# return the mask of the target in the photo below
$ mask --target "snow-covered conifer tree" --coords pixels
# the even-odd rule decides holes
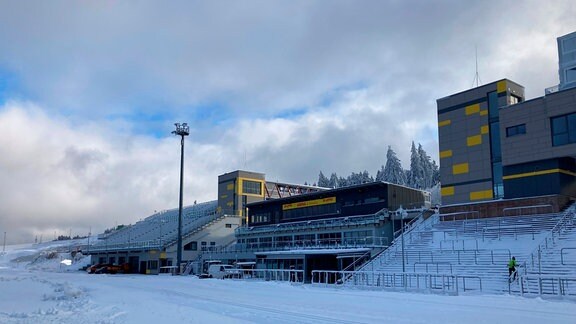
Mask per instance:
[[[413,141],[412,144],[411,149],[410,168],[408,180],[408,186],[419,189],[423,188],[423,173],[422,161],[420,157],[419,158],[419,153]]]
[[[328,186],[330,188],[338,188],[339,183],[339,179],[336,173],[332,173],[329,181]]]
[[[406,176],[405,172],[402,168],[401,163],[396,154],[390,146],[388,146],[387,157],[386,164],[381,173],[382,181],[388,182],[401,185],[406,185]]]
[[[329,180],[320,170],[318,181],[318,186],[321,187],[329,187]]]

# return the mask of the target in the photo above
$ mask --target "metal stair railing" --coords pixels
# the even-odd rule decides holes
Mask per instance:
[[[538,273],[541,273],[541,254],[543,250],[548,250],[550,243],[550,246],[554,244],[556,239],[558,238],[567,227],[574,224],[574,220],[576,217],[576,202],[569,207],[565,210],[562,216],[546,237],[544,237],[537,247],[532,252],[529,256],[529,260],[524,261],[524,275],[527,275],[529,269],[534,271],[537,265],[538,267]]]
[[[396,253],[401,249],[401,235],[394,238],[389,247],[385,250],[378,256],[374,258],[371,262],[379,261],[379,265],[384,265],[388,263],[391,259],[395,258]],[[404,235],[409,235],[409,239],[412,240],[412,233],[417,232],[426,227],[434,225],[439,219],[438,213],[434,214],[427,219],[419,222],[414,220],[418,218],[423,218],[423,209],[419,216],[415,217],[410,223],[405,224],[405,226],[413,222],[414,225],[406,231],[405,229]]]

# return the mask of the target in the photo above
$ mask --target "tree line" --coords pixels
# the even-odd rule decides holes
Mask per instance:
[[[320,171],[317,185],[321,187],[336,188],[378,181],[383,181],[418,189],[429,190],[433,190],[438,187],[439,181],[439,167],[426,152],[419,143],[417,148],[412,141],[410,163],[410,169],[404,169],[394,150],[389,145],[386,156],[386,162],[376,173],[375,179],[366,170],[357,173],[353,172],[348,177],[342,177],[333,172],[329,177],[325,176],[323,172]]]

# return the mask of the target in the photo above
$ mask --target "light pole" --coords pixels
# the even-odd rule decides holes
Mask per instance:
[[[402,251],[402,272],[405,273],[405,251],[404,232],[404,219],[407,213],[403,210],[402,205],[399,209],[399,211],[401,218],[401,231]]]
[[[88,252],[87,254],[91,253],[90,252],[90,241],[91,231],[91,227],[90,225],[89,230],[87,244],[87,252]]]
[[[182,261],[182,220],[183,198],[183,178],[184,156],[184,137],[189,135],[189,126],[185,123],[175,123],[176,130],[171,133],[181,136],[181,150],[180,173],[180,182],[179,203],[178,226],[177,254],[177,270],[180,275],[180,265]]]

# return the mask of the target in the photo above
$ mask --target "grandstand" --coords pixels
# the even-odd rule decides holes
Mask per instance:
[[[172,265],[173,256],[176,252],[178,225],[178,209],[171,209],[154,214],[132,225],[127,226],[108,234],[101,235],[96,243],[90,247],[90,253],[93,257],[93,262],[115,264],[130,263],[132,271],[143,273],[157,273],[159,267]],[[182,228],[185,260],[194,260],[202,250],[206,250],[211,246],[231,244],[234,240],[234,229],[239,225],[239,217],[227,215],[217,213],[217,201],[212,201],[184,207]]]
[[[475,213],[453,214],[435,214],[427,219],[419,218],[405,227],[404,235],[398,234],[390,247],[367,263],[358,271],[339,272],[335,271],[314,271],[312,283],[343,283],[349,286],[355,286],[451,293],[473,292],[494,293],[513,293],[525,295],[553,295],[576,296],[576,219],[576,203],[560,213],[551,213],[480,218]],[[519,269],[520,279],[509,284],[507,262],[514,255],[521,265]]]
[[[308,194],[326,190],[327,189],[314,186],[298,185],[276,182],[266,182],[264,174],[238,170],[218,176],[218,200],[206,202],[184,207],[182,216],[183,263],[196,264],[188,270],[199,271],[203,253],[203,258],[210,258],[213,252],[229,247],[235,241],[234,232],[246,217],[246,204],[264,200]],[[136,223],[99,236],[99,240],[86,249],[92,256],[92,263],[129,264],[132,272],[151,274],[157,274],[160,267],[175,266],[178,235],[178,218],[179,210],[176,208],[156,213]]]

